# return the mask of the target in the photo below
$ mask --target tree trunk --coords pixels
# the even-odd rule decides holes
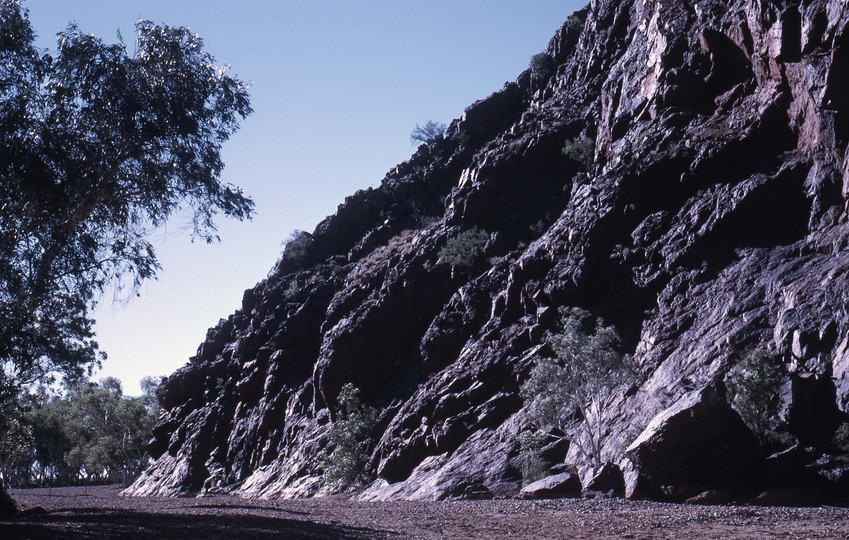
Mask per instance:
[[[0,515],[16,514],[18,510],[16,500],[15,502],[6,490],[4,486],[0,485]]]

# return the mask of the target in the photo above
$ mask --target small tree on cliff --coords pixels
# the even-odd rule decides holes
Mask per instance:
[[[529,417],[538,428],[553,426],[566,432],[583,457],[593,466],[601,465],[601,450],[603,441],[602,422],[604,412],[615,390],[636,380],[636,371],[630,355],[622,355],[619,351],[621,344],[619,336],[613,326],[604,326],[603,321],[598,319],[593,333],[586,333],[583,321],[590,317],[590,313],[577,308],[561,309],[561,331],[547,332],[544,338],[555,354],[554,358],[540,357],[532,369],[529,377],[520,390],[520,395],[524,399]],[[574,420],[576,411],[580,417],[577,425]]]
[[[449,264],[453,268],[461,268],[468,272],[471,269],[478,257],[483,251],[489,239],[489,234],[474,227],[447,239],[446,243],[438,253],[438,264]]]
[[[552,57],[548,54],[543,52],[535,55],[530,59],[529,68],[531,71],[531,76],[537,84],[543,83],[553,74],[555,67],[555,63]]]
[[[577,163],[582,165],[587,168],[591,167],[595,158],[595,144],[592,138],[584,136],[571,139],[566,141],[561,153]]]
[[[438,123],[430,120],[423,126],[419,126],[417,123],[410,136],[411,144],[429,144],[435,141],[439,138],[444,137],[447,127],[444,123]]]
[[[308,256],[311,245],[312,237],[309,233],[295,229],[286,240],[282,242],[283,250],[282,258],[292,262],[300,269],[303,267],[303,262]]]
[[[136,287],[160,268],[147,234],[178,211],[191,210],[193,235],[209,242],[217,240],[214,218],[219,213],[239,219],[250,218],[254,204],[239,189],[221,182],[221,145],[239,128],[239,121],[252,112],[245,84],[216,67],[213,58],[203,51],[203,41],[189,30],[138,22],[134,52],[123,43],[109,45],[72,25],[59,34],[58,49],[52,57],[34,46],[35,35],[18,0],[0,0],[0,221],[0,382],[0,405],[15,397],[21,388],[58,371],[79,378],[100,359],[88,313],[109,283]]]

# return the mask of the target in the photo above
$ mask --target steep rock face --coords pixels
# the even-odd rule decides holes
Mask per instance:
[[[640,368],[641,384],[618,394],[602,420],[602,461],[619,460],[626,433],[649,422],[687,393],[722,380],[740,351],[760,346],[785,359],[794,377],[786,392],[786,423],[801,445],[826,449],[849,404],[849,226],[846,211],[849,194],[849,7],[841,0],[597,0],[568,19],[548,46],[552,69],[529,70],[488,98],[474,104],[438,138],[389,173],[379,188],[356,192],[314,231],[307,254],[298,261],[282,258],[264,281],[245,293],[241,308],[210,330],[197,355],[159,388],[165,410],[150,445],[158,460],[128,491],[135,494],[176,494],[219,485],[236,487],[246,496],[308,496],[323,492],[323,472],[319,455],[336,414],[335,399],[345,382],[355,384],[364,400],[382,411],[370,438],[365,498],[441,499],[471,493],[518,494],[521,482],[518,434],[529,425],[518,393],[561,306],[580,306],[616,326]],[[473,226],[492,233],[483,253],[468,270],[439,263],[438,252],[450,237]],[[583,164],[561,151],[567,141],[594,140],[594,162]],[[573,448],[565,459],[574,466],[584,467]]]

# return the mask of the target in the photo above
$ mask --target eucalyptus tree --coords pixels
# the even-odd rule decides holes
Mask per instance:
[[[239,121],[252,112],[245,83],[215,65],[214,58],[204,51],[202,39],[188,30],[139,21],[134,45],[106,43],[72,25],[58,35],[58,48],[53,55],[34,46],[34,33],[19,0],[0,0],[0,277],[0,358],[4,362],[0,392],[8,397],[19,385],[37,381],[53,370],[77,376],[100,360],[89,313],[110,283],[131,291],[146,279],[152,278],[160,267],[148,237],[150,232],[176,213],[190,211],[193,235],[208,242],[216,241],[216,214],[250,219],[254,205],[239,189],[222,181],[221,145],[239,128]]]
[[[109,44],[73,25],[58,34],[57,49],[52,53],[34,46],[35,33],[19,0],[0,0],[0,207],[0,407],[19,396],[20,390],[57,372],[74,379],[82,376],[101,360],[89,314],[110,284],[129,294],[160,268],[148,234],[176,214],[189,213],[194,237],[209,242],[217,241],[215,221],[218,214],[242,220],[251,217],[254,203],[236,187],[222,181],[221,147],[251,112],[246,83],[216,65],[200,37],[186,29],[138,21],[134,44]]]
[[[560,331],[545,333],[544,340],[555,356],[537,358],[528,378],[521,387],[520,394],[525,402],[527,414],[537,428],[555,427],[565,432],[582,457],[593,467],[601,466],[602,451],[605,435],[603,428],[604,412],[617,391],[637,381],[638,372],[631,356],[620,352],[621,339],[613,326],[606,326],[598,318],[593,332],[588,332],[584,322],[592,319],[590,312],[578,308],[561,308]]]
[[[158,416],[158,409],[152,410],[149,406],[149,394],[138,397],[123,396],[121,381],[110,377],[98,383],[87,382],[73,386],[64,399],[72,422],[64,428],[65,437],[72,443],[64,457],[66,463],[80,476],[84,470],[87,476],[105,477],[117,482],[126,474],[132,478],[146,468],[152,460],[147,450],[147,444],[151,437],[151,431]]]

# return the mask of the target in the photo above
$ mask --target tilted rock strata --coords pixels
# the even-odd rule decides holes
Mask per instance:
[[[849,197],[849,8],[843,0],[773,1],[596,0],[566,22],[547,48],[555,67],[550,73],[527,71],[501,91],[471,106],[447,132],[389,173],[379,188],[355,193],[313,231],[309,253],[298,262],[283,258],[264,281],[245,293],[241,309],[209,331],[192,362],[172,375],[159,390],[165,413],[154,431],[157,463],[128,490],[135,494],[173,494],[234,485],[246,496],[310,496],[322,492],[321,452],[335,414],[335,396],[347,381],[361,389],[364,400],[383,411],[372,433],[367,474],[376,480],[361,496],[371,499],[439,499],[485,492],[495,496],[518,494],[521,481],[517,436],[527,425],[518,391],[560,306],[580,306],[616,326],[640,368],[643,383],[617,396],[603,420],[603,461],[622,459],[622,442],[633,426],[644,426],[688,393],[721,381],[739,352],[761,346],[788,361],[795,376],[785,392],[786,421],[802,446],[825,448],[849,406],[849,252],[846,208]],[[468,271],[438,263],[438,253],[449,237],[475,226],[492,234],[483,254]],[[583,137],[595,141],[595,163],[586,167],[560,152],[565,142]],[[621,463],[632,489],[640,473],[626,460]],[[849,477],[841,468],[823,468],[829,478]],[[574,448],[563,459],[582,468]]]

